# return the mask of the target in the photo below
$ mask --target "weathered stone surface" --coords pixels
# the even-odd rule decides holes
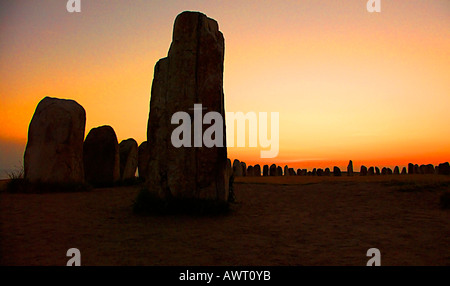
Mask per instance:
[[[449,162],[447,162],[439,164],[438,173],[438,174],[443,175],[450,175],[450,166]]]
[[[254,166],[253,171],[253,176],[260,177],[261,175],[261,166],[258,164]]]
[[[353,164],[352,160],[350,160],[348,165],[347,168],[347,175],[349,176],[353,176]]]
[[[362,164],[360,171],[360,176],[367,176],[368,172],[367,167],[363,165]]]
[[[144,141],[138,148],[138,170],[139,178],[145,181],[148,175],[148,171],[149,157],[150,154],[149,149],[149,145],[147,141]]]
[[[336,166],[334,166],[333,171],[333,175],[336,176],[342,176],[342,174],[340,168]]]
[[[86,114],[84,108],[76,102],[72,100],[67,100],[45,97],[38,104],[29,126],[28,135],[28,140],[24,156],[24,177],[31,182],[56,183],[84,183],[83,153],[83,143],[85,131]]]
[[[375,171],[374,167],[370,167],[367,172],[367,175],[370,176],[374,176],[375,175]]]
[[[120,165],[119,146],[115,132],[111,126],[103,126],[91,129],[85,140],[83,147],[83,157],[86,181],[94,185],[106,186],[114,184],[120,180]]]
[[[269,174],[271,176],[276,176],[277,174],[277,166],[274,164],[273,163],[270,167]]]
[[[120,163],[120,172],[121,180],[123,181],[127,180],[134,179],[138,165],[138,144],[134,139],[130,138],[119,143],[119,147]]]
[[[269,166],[268,165],[264,165],[263,168],[263,176],[269,176]]]
[[[223,84],[224,41],[222,33],[219,31],[217,22],[198,12],[184,12],[177,16],[174,26],[173,39],[167,58],[162,59],[156,64],[152,89],[147,137],[150,147],[150,153],[148,186],[150,191],[158,193],[160,197],[193,198],[204,199],[227,200],[229,192],[226,188],[227,174],[226,176],[227,152],[225,147],[174,147],[171,142],[172,131],[180,125],[171,125],[171,115],[181,111],[188,113],[193,124],[194,114],[193,105],[200,102],[207,110],[217,112],[225,119]],[[226,137],[224,133],[222,145],[226,146]],[[191,138],[194,138],[194,128],[191,128]],[[203,125],[203,131],[207,129],[210,125]],[[225,133],[225,121],[222,127]]]

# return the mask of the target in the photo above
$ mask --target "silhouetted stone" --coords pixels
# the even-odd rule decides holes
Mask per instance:
[[[410,163],[408,165],[408,174],[414,174],[414,164]]]
[[[276,176],[282,176],[283,175],[283,171],[281,166],[279,166],[277,167]]]
[[[367,167],[363,165],[362,165],[360,169],[360,176],[367,176],[368,172]]]
[[[243,166],[239,160],[235,159],[233,162],[233,172],[235,177],[242,177],[243,175]]]
[[[24,156],[24,178],[31,182],[54,183],[84,183],[83,155],[83,143],[85,131],[86,114],[84,108],[76,102],[72,100],[68,100],[46,97],[38,103],[28,130],[28,140]]]
[[[87,136],[83,146],[83,157],[86,181],[95,186],[110,186],[119,181],[120,179],[120,165],[119,146],[115,132],[111,126],[103,126],[91,129]]]
[[[293,168],[289,168],[288,171],[290,176],[296,176],[296,173],[294,169]]]
[[[438,174],[443,175],[450,175],[450,166],[449,162],[447,162],[439,164],[438,173]]]
[[[316,172],[317,176],[323,176],[324,174],[324,170],[320,168],[316,170],[318,171]]]
[[[253,172],[253,176],[260,177],[261,175],[261,168],[259,164],[258,164],[254,166]]]
[[[242,168],[242,175],[245,177],[247,174],[247,167],[245,162],[241,162]]]
[[[149,146],[147,141],[144,141],[138,148],[138,168],[139,178],[145,181],[148,175],[149,152]]]
[[[276,176],[277,174],[277,166],[274,164],[273,163],[270,167],[270,171],[269,172],[270,176]]]
[[[289,173],[289,169],[288,165],[285,165],[284,170],[284,176],[289,176],[290,174]]]
[[[138,162],[138,144],[134,139],[130,138],[131,139],[124,140],[119,144],[120,164],[120,168],[121,180],[123,181],[135,178]]]
[[[370,167],[368,170],[367,174],[370,176],[374,176],[375,174],[374,167]]]
[[[381,173],[379,168],[377,167],[375,167],[375,173],[376,175],[380,175]]]
[[[395,175],[399,175],[400,173],[399,167],[397,165],[394,169],[394,173]]]
[[[381,173],[383,175],[387,175],[387,168],[385,167],[383,167]]]
[[[324,176],[330,176],[331,174],[331,170],[328,168],[327,167],[324,171]]]
[[[420,169],[418,164],[415,164],[414,167],[414,174],[421,174]]]
[[[393,173],[392,169],[390,168],[386,168],[386,171],[387,175],[392,175]]]
[[[179,125],[171,123],[171,119],[174,114],[181,111],[188,113],[191,119],[191,124],[194,124],[194,104],[201,103],[208,112],[216,112],[225,118],[223,85],[224,53],[224,39],[216,21],[198,12],[184,12],[177,16],[174,24],[172,42],[167,57],[158,61],[155,68],[151,94],[150,110],[147,135],[150,146],[150,154],[148,187],[149,191],[156,193],[162,198],[207,199],[227,201],[229,192],[226,188],[226,181],[227,147],[214,146],[212,148],[176,147],[171,144],[172,133]],[[195,128],[191,128],[191,138],[195,139],[194,132]],[[222,144],[226,146],[226,137],[224,133]],[[223,130],[225,133],[225,122],[223,122]],[[203,131],[210,127],[203,126]]]
[[[297,176],[302,176],[302,170],[301,169],[297,169],[296,174],[297,172]]]
[[[422,165],[419,167],[421,175],[422,174],[433,174],[435,173],[435,169],[433,165],[431,164],[427,164],[429,165]]]
[[[315,167],[312,171],[312,176],[316,176],[317,174],[317,170]]]
[[[269,176],[269,166],[268,165],[264,165],[263,168],[263,176]]]
[[[401,175],[406,175],[407,174],[407,170],[406,167],[403,167],[401,173]]]
[[[353,164],[352,160],[350,160],[348,165],[347,168],[347,175],[349,176],[353,176]]]
[[[248,165],[247,172],[247,176],[249,177],[253,177],[254,175],[254,167],[250,165],[249,167]]]
[[[340,168],[336,166],[334,166],[333,171],[333,175],[336,176],[341,176],[342,174]]]

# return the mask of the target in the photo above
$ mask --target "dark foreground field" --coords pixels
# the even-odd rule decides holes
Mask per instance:
[[[192,217],[186,216],[142,217],[132,214],[132,203],[141,187],[122,187],[111,189],[99,189],[82,193],[38,194],[14,194],[0,193],[0,265],[65,265],[67,261],[66,252],[69,248],[80,248],[82,265],[314,265],[365,265],[368,259],[366,252],[372,246],[381,250],[381,265],[450,265],[450,210],[442,210],[439,205],[439,198],[444,191],[449,191],[449,177],[429,175],[408,176],[345,177],[240,178],[235,186],[237,201],[229,215],[216,217]]]

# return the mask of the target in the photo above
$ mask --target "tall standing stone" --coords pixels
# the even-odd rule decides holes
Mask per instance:
[[[363,165],[362,165],[360,169],[360,176],[367,176],[368,172],[367,167]]]
[[[261,166],[258,164],[254,166],[253,172],[253,176],[260,177],[261,175]]]
[[[119,144],[120,164],[120,168],[121,180],[124,181],[134,179],[138,165],[138,144],[134,139],[130,138],[131,139],[124,140]]]
[[[38,104],[29,126],[28,135],[28,140],[24,156],[24,178],[32,182],[55,183],[84,183],[83,152],[83,143],[85,131],[86,114],[84,108],[75,101],[46,97]]]
[[[152,88],[147,136],[150,147],[149,175],[148,186],[149,190],[157,193],[163,198],[171,197],[182,198],[207,199],[226,201],[228,197],[226,168],[227,160],[223,82],[224,58],[224,39],[216,21],[199,12],[183,12],[175,19],[172,43],[167,57],[156,63]],[[194,104],[202,104],[205,113],[213,111],[219,113],[222,117],[221,125],[223,132],[222,146],[204,147],[184,147],[177,148],[172,145],[171,138],[173,130],[180,126],[171,124],[171,117],[177,112],[187,112],[194,126]],[[191,128],[191,139],[195,138],[194,128]],[[205,124],[201,130],[205,131],[211,124]]]
[[[353,164],[352,160],[350,160],[348,165],[347,168],[347,176],[353,176]]]
[[[236,159],[233,162],[233,172],[235,177],[242,177],[243,175],[242,165],[240,161]]]
[[[145,181],[148,175],[149,152],[149,148],[148,141],[144,141],[138,148],[138,170],[139,178]]]
[[[120,165],[119,146],[116,134],[111,126],[103,126],[91,129],[85,140],[83,147],[83,157],[86,181],[96,186],[108,186],[112,185],[120,180]]]
[[[269,174],[271,176],[276,176],[277,174],[277,166],[274,164],[273,163],[270,167]]]
[[[375,174],[375,170],[373,166],[369,167],[369,168],[367,172],[367,175],[370,176],[374,176]]]
[[[334,166],[333,171],[333,175],[336,176],[341,176],[342,174],[340,168],[336,166]]]
[[[268,165],[264,165],[263,168],[263,176],[269,176],[269,166]]]

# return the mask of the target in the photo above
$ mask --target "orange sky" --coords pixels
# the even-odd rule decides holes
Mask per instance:
[[[280,112],[280,150],[278,158],[260,161],[258,148],[228,148],[229,157],[243,159],[249,164],[273,162],[298,167],[320,167],[345,166],[350,158],[357,165],[404,165],[408,162],[435,164],[450,160],[450,77],[450,1],[407,0],[395,1],[382,0],[382,13],[372,15],[366,11],[366,1],[359,0],[343,1],[308,0],[286,1],[127,1],[121,0],[99,1],[82,1],[82,13],[70,14],[65,11],[65,2],[18,0],[0,4],[0,169],[9,169],[21,159],[26,141],[28,125],[38,102],[45,96],[75,99],[87,110],[86,135],[92,127],[108,124],[114,128],[120,140],[132,137],[140,143],[145,140],[154,65],[158,59],[166,56],[170,45],[173,22],[177,14],[185,10],[201,11],[218,21],[226,43],[224,85],[227,111]]]

